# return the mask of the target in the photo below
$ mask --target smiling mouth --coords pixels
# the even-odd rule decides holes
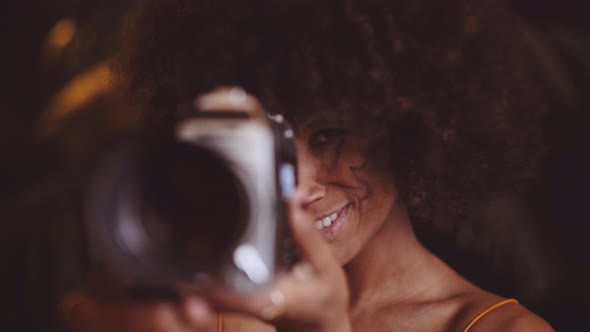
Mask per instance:
[[[347,204],[338,210],[327,216],[314,221],[314,224],[318,230],[321,230],[330,227],[334,222],[348,206],[350,204]]]

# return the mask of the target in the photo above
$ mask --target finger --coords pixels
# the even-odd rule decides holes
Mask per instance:
[[[244,314],[265,321],[270,321],[284,313],[287,309],[286,297],[283,292],[277,286],[266,289],[250,294],[239,294],[228,291],[219,291],[210,295],[207,299],[214,307],[218,311],[229,313]]]
[[[273,324],[279,324],[287,322],[298,322],[302,323],[320,320],[318,317],[322,318],[324,306],[317,303],[330,303],[333,301],[326,301],[326,290],[319,288],[317,283],[308,288],[290,278],[284,278],[277,286],[266,291],[262,294],[251,295],[247,297],[231,296],[223,296],[212,301],[216,309],[228,313],[235,313],[249,316]]]
[[[205,329],[215,325],[217,318],[217,316],[209,304],[203,299],[199,297],[195,296],[187,296],[183,301],[182,306],[184,317],[187,323],[188,324],[197,328],[198,329]]]
[[[66,293],[61,299],[60,306],[65,324],[68,330],[73,332],[82,331],[96,331],[100,330],[101,312],[87,293],[81,290],[74,290]]]
[[[199,325],[189,324],[180,305],[178,304],[162,302],[158,303],[145,303],[128,302],[115,306],[111,306],[111,322],[122,331],[128,332],[133,331],[176,331],[180,332],[189,331],[194,331]]]
[[[91,299],[87,308],[87,314],[80,317],[83,324],[80,324],[83,328],[75,331],[94,331],[101,332],[112,331],[116,332],[165,331],[175,331],[179,332],[190,331],[207,331],[210,329],[202,329],[202,324],[190,324],[184,315],[180,304],[167,302],[110,301]]]
[[[299,191],[295,193],[289,205],[290,213],[290,223],[292,235],[306,261],[308,261],[315,269],[319,271],[327,265],[325,264],[333,265],[334,261],[333,254],[331,249],[327,242],[322,236],[313,223],[312,217],[303,209],[301,197]]]
[[[239,294],[228,291],[219,291],[208,296],[207,299],[215,309],[222,312],[244,314],[257,318],[263,321],[272,322],[288,318],[296,318],[309,311],[309,307],[301,304],[308,303],[316,296],[322,297],[323,290],[318,287],[318,283],[314,280],[315,274],[311,272],[302,272],[301,276],[294,276],[293,273],[280,276],[272,286],[254,293],[248,294]],[[313,268],[307,263],[300,266],[306,266],[309,271]]]
[[[194,299],[186,300],[182,302],[160,301],[139,301],[135,299],[129,299],[122,297],[115,298],[111,296],[103,297],[97,297],[85,290],[75,290],[65,294],[61,301],[61,306],[65,323],[69,332],[88,332],[123,331],[127,332],[142,331],[214,331],[214,314],[208,311],[208,307],[204,307],[203,303]]]

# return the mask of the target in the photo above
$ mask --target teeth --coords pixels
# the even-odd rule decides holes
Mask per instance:
[[[337,220],[338,215],[337,211],[329,216],[323,218],[315,221],[314,223],[317,229],[321,230],[322,229],[326,227],[329,227],[336,218]]]
[[[314,222],[315,225],[317,229],[321,229],[323,228],[323,224],[321,220],[318,220]]]

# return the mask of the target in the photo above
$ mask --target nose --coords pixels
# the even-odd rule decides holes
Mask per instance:
[[[325,186],[319,181],[320,165],[319,160],[312,155],[307,151],[306,147],[296,143],[298,162],[298,169],[299,187],[303,193],[303,205],[307,206],[314,202],[319,200],[325,196],[326,192]]]

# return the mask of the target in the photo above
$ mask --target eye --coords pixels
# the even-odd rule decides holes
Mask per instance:
[[[339,140],[345,136],[348,130],[341,128],[323,128],[315,131],[310,137],[309,142],[309,146],[313,148],[323,146],[323,145],[335,142]]]

